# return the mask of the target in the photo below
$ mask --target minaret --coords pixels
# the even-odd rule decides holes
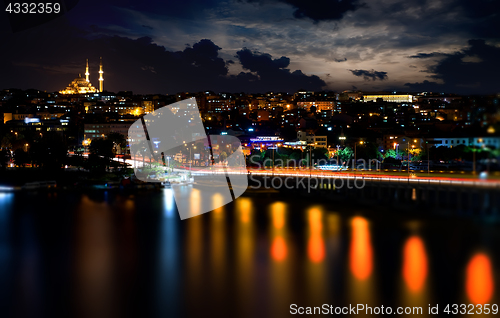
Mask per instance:
[[[100,77],[99,78],[99,91],[102,92],[103,92],[103,83],[104,79],[103,78],[102,61],[102,57],[100,57],[100,68],[99,73]]]
[[[89,72],[88,59],[86,59],[86,71],[85,75],[86,77],[86,81],[89,82]]]

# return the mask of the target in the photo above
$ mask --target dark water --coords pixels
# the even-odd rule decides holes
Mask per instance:
[[[179,220],[171,190],[130,194],[117,192],[73,193],[32,193],[0,194],[0,305],[2,316],[21,317],[53,317],[57,315],[80,317],[273,317],[290,316],[290,304],[300,307],[329,305],[344,306],[363,304],[375,307],[422,306],[423,316],[427,316],[428,306],[439,304],[439,316],[444,316],[445,304],[498,303],[500,225],[471,219],[421,218],[391,211],[338,207],[333,203],[305,197],[285,197],[279,194],[249,193],[219,210],[183,221]]]

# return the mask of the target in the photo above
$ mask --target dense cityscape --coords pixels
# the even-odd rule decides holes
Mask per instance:
[[[145,318],[222,317],[253,318],[334,315],[344,317],[435,317],[471,315],[497,317],[500,303],[500,57],[500,1],[490,0],[212,0],[156,1],[62,0],[55,3],[6,1],[0,12],[0,264],[0,316],[5,317]]]
[[[137,95],[130,91],[100,92],[82,77],[78,77],[64,90],[52,93],[36,90],[3,89],[0,94],[3,117],[1,146],[2,150],[2,166],[42,167],[53,166],[71,168],[89,166],[85,162],[89,152],[123,159],[131,158],[126,136],[131,123],[141,116],[178,101],[195,97],[207,135],[231,135],[239,137],[248,160],[257,163],[271,157],[271,149],[277,149],[274,159],[306,166],[309,147],[314,150],[313,161],[337,159],[340,165],[353,159],[376,160],[380,164],[369,169],[385,169],[408,170],[408,157],[411,171],[449,171],[475,173],[499,170],[497,159],[500,155],[499,95],[481,96],[466,96],[429,92],[410,93],[406,92],[374,92],[346,91],[338,93],[329,91],[299,91],[293,94],[273,92],[263,94],[198,92],[192,93]],[[178,153],[174,159],[180,163],[191,162],[196,154]],[[81,88],[88,84],[90,91]]]

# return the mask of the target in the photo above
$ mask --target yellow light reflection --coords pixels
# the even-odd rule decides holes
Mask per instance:
[[[198,189],[193,188],[190,193],[190,199],[191,215],[196,216],[200,214],[201,197],[200,192]]]
[[[287,253],[287,247],[286,242],[283,236],[284,234],[285,217],[285,213],[286,205],[281,202],[277,202],[271,205],[271,215],[273,227],[272,232],[273,240],[271,246],[270,252],[271,256],[275,261],[280,262],[286,259]]]
[[[476,304],[486,304],[492,297],[494,289],[494,280],[490,258],[485,253],[477,253],[472,258],[467,265],[466,274],[466,290],[469,300]]]
[[[291,292],[293,288],[291,285],[293,281],[292,277],[292,273],[290,269],[292,262],[292,251],[288,241],[288,233],[286,225],[287,209],[287,205],[282,202],[274,202],[270,207],[269,213],[270,221],[269,225],[270,235],[270,249],[269,251],[271,260],[270,275],[272,278],[270,281],[270,291],[273,296],[270,300],[273,304],[273,308],[270,313],[270,316],[279,316],[282,312],[281,308],[289,306],[291,299]]]
[[[223,210],[223,196],[219,193],[217,193],[212,196],[212,206],[213,212],[217,213],[215,214],[222,212]]]
[[[332,235],[338,235],[340,230],[340,218],[338,214],[331,214],[331,213],[327,215],[327,222],[329,230]]]
[[[309,225],[310,229],[310,237],[308,243],[308,253],[309,259],[313,262],[317,263],[323,261],[325,256],[325,252],[324,241],[322,235],[322,211],[318,208],[311,208],[308,212]]]
[[[113,225],[112,210],[106,202],[96,202],[92,200],[87,196],[83,196],[76,214],[77,219],[76,236],[76,278],[75,282],[80,294],[77,303],[79,307],[85,308],[86,315],[93,316],[99,313],[108,313],[109,305],[109,301],[113,296],[113,282],[111,278],[113,271],[113,265],[115,261],[123,262],[125,266],[129,268],[134,266],[135,264],[127,262],[134,260],[120,259],[116,260],[113,251],[113,239],[115,234]]]
[[[243,307],[248,308],[251,306],[252,297],[255,284],[254,270],[255,240],[255,233],[252,218],[253,209],[251,199],[239,197],[236,201],[238,221],[236,225],[236,257],[236,280],[237,284],[235,290],[237,290],[237,298],[241,303]]]
[[[317,233],[321,232],[322,228],[322,211],[318,208],[311,208],[308,212],[308,216],[310,228],[312,233]]]
[[[211,261],[211,273],[210,277],[212,281],[213,291],[217,296],[222,294],[222,291],[227,280],[227,273],[226,269],[227,263],[227,245],[225,215],[221,207],[217,212],[210,214],[210,252],[209,256]],[[214,202],[218,200],[222,201],[222,197],[220,194],[216,194],[212,197]]]
[[[274,228],[279,229],[283,228],[283,227],[285,223],[285,204],[280,202],[279,202],[272,204],[272,214],[273,224]]]
[[[251,200],[248,198],[244,198],[240,197],[236,202],[237,202],[240,215],[240,218],[241,222],[245,223],[249,223],[251,219],[251,215],[252,207]]]
[[[312,303],[317,301],[321,303],[328,301],[325,296],[329,294],[327,285],[328,277],[327,265],[325,261],[326,250],[325,246],[323,228],[323,224],[324,212],[322,208],[318,207],[311,207],[306,211],[308,231],[307,252],[308,259],[305,261],[305,265],[308,295],[306,300]]]
[[[359,280],[366,280],[372,274],[373,258],[371,242],[368,221],[362,217],[354,217],[352,220],[352,238],[350,252],[350,269],[354,276]]]
[[[408,288],[411,292],[416,293],[421,292],[424,286],[427,277],[428,269],[427,257],[424,244],[421,238],[417,236],[412,236],[405,243],[403,254],[403,277]]]

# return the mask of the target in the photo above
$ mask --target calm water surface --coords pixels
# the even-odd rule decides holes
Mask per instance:
[[[207,214],[181,221],[177,213],[171,189],[131,194],[117,192],[59,193],[30,193],[0,194],[0,304],[3,316],[20,317],[53,317],[60,314],[76,317],[289,317],[290,304],[305,306],[364,304],[371,306],[422,306],[425,317],[429,305],[440,305],[440,317],[446,304],[498,303],[500,225],[476,220],[421,217],[388,211],[338,207],[334,203],[306,197],[287,197],[281,194],[248,193],[231,204]]]

